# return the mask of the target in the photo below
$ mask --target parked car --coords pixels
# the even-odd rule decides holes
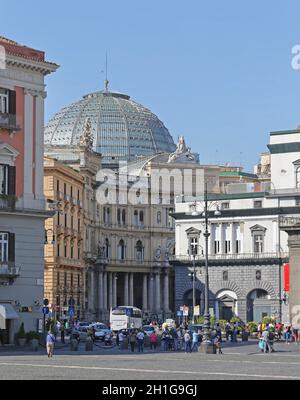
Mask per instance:
[[[95,332],[95,340],[100,340],[104,341],[106,335],[111,333],[111,331],[108,326],[102,323],[95,323],[90,325],[90,328],[94,328]]]
[[[77,325],[79,327],[89,327],[90,325],[90,323],[85,321],[80,321],[82,322],[78,322]]]
[[[82,341],[86,340],[88,335],[88,331],[89,327],[87,326],[80,326],[78,327],[73,329],[71,335],[71,336],[79,341],[82,340]]]

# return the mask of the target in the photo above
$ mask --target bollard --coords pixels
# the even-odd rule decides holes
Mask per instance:
[[[94,344],[92,338],[88,337],[86,340],[85,345],[85,351],[93,351],[93,346]]]
[[[70,342],[70,347],[71,351],[78,351],[78,341],[76,339],[72,339]]]
[[[39,341],[36,339],[32,339],[30,342],[30,350],[33,351],[38,351],[39,345]]]

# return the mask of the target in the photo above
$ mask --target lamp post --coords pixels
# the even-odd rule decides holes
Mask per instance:
[[[201,352],[211,354],[216,352],[215,346],[213,346],[211,339],[210,315],[209,308],[209,241],[210,233],[208,229],[209,223],[209,216],[208,195],[207,182],[205,182],[204,203],[204,212],[201,214],[204,219],[204,233],[203,235],[205,239],[205,300],[204,323],[203,327],[204,329],[203,336],[203,340],[200,348]],[[220,216],[221,214],[217,205],[217,208],[214,213],[215,216]],[[195,211],[193,214],[194,216],[198,215],[196,208],[198,203],[195,203]]]
[[[189,274],[189,276],[192,276],[192,287],[193,292],[192,299],[193,303],[192,320],[193,325],[195,322],[195,309],[196,303],[195,294],[195,290],[196,272],[196,261],[195,263],[196,255],[196,248],[194,245],[192,248],[193,272],[193,273]]]

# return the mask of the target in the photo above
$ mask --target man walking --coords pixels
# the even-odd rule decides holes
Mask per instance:
[[[194,352],[198,352],[199,335],[199,333],[201,332],[194,331],[192,337],[192,347],[191,352],[196,351]]]
[[[144,348],[144,333],[141,331],[139,331],[137,335],[138,345],[138,352],[143,352]]]
[[[184,335],[184,341],[185,349],[185,353],[191,353],[192,349],[191,351],[191,337],[188,331],[186,331]]]

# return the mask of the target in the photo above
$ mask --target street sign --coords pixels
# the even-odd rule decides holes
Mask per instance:
[[[44,307],[43,306],[42,311],[44,315],[48,315],[49,313],[49,307]]]
[[[198,305],[194,307],[194,316],[200,316],[200,306]]]

